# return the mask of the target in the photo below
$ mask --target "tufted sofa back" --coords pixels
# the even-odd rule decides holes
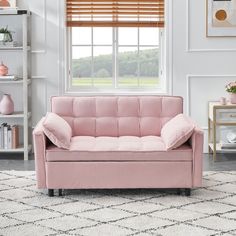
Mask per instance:
[[[122,136],[135,136],[160,135],[161,129],[165,123],[178,114],[183,112],[183,101],[182,97],[166,96],[107,96],[103,97],[52,97],[51,102],[51,111],[63,117],[70,125],[73,131],[73,136],[111,136],[115,137]]]

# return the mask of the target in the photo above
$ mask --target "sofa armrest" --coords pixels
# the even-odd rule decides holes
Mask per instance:
[[[46,156],[45,158],[46,152],[46,137],[43,131],[42,127],[42,123],[44,119],[43,117],[38,123],[35,128],[33,132],[34,152],[35,160],[35,164],[37,183],[37,187],[40,188],[46,188],[46,173],[45,166]]]
[[[203,147],[204,137],[204,133],[202,129],[196,126],[195,125],[194,131],[190,139],[190,145],[192,146],[193,154],[193,187],[201,187],[202,185],[202,174],[203,156]]]

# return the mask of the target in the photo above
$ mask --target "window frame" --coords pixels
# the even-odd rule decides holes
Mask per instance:
[[[66,33],[66,39],[67,37],[66,44],[66,75],[65,82],[66,90],[68,94],[85,94],[83,95],[107,94],[107,95],[114,94],[123,95],[130,94],[166,94],[167,90],[167,80],[165,77],[165,62],[166,56],[165,51],[166,53],[165,46],[166,48],[165,41],[165,32],[164,28],[159,28],[159,43],[158,47],[159,51],[159,86],[154,88],[146,87],[148,88],[142,87],[138,87],[122,88],[116,87],[118,78],[118,59],[117,59],[119,47],[137,47],[139,52],[139,47],[157,47],[157,45],[139,45],[140,34],[138,33],[138,45],[119,45],[116,41],[118,38],[118,28],[113,26],[112,31],[112,45],[99,45],[93,44],[93,30],[91,30],[91,44],[84,44],[72,45],[72,28],[68,27]],[[93,53],[93,46],[112,46],[112,63],[113,68],[112,73],[112,88],[98,88],[96,87],[82,88],[72,85],[72,80],[73,76],[72,69],[72,54],[73,46],[90,46],[92,49],[92,53]],[[93,61],[93,54],[91,53],[92,59]],[[141,28],[135,27],[139,30]],[[90,77],[93,79],[94,81],[94,77]]]

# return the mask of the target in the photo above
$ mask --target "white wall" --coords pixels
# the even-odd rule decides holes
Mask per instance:
[[[190,114],[203,128],[207,128],[207,101],[217,99],[221,96],[226,96],[224,89],[226,83],[236,79],[236,37],[214,38],[206,38],[206,0],[168,0],[172,15],[168,17],[171,20],[168,22],[171,39],[169,44],[173,47],[170,60],[167,70],[172,72],[173,78],[168,78],[172,83],[172,91],[173,95],[180,95],[184,97],[185,105],[185,112]],[[32,57],[33,79],[33,126],[49,108],[49,99],[51,95],[63,94],[62,84],[64,77],[63,68],[64,64],[63,60],[63,32],[61,27],[63,24],[63,14],[64,0],[21,0],[19,2],[22,7],[27,6],[32,12]]]
[[[60,82],[63,76],[62,76],[60,64],[60,54],[63,49],[59,46],[61,42],[61,37],[59,37],[61,20],[60,15],[60,6],[63,1],[61,0],[19,0],[17,5],[21,8],[27,8],[32,12],[31,21],[31,42],[32,72],[32,113],[33,127],[45,113],[50,110],[50,97],[54,95],[59,95],[63,92],[60,91]]]
[[[212,37],[206,37],[206,0],[180,0],[176,1],[172,0],[173,18],[173,40],[173,94],[183,96],[185,103],[185,111],[191,115],[207,132],[207,105],[209,100],[217,100],[222,96],[227,96],[227,95],[224,89],[226,83],[236,79],[236,37],[226,37],[222,38]],[[205,141],[207,142],[207,137]]]

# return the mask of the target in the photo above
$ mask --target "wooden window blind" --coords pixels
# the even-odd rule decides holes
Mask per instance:
[[[112,0],[66,0],[67,14],[67,26],[70,27],[164,27],[164,0],[118,0],[120,1]]]

